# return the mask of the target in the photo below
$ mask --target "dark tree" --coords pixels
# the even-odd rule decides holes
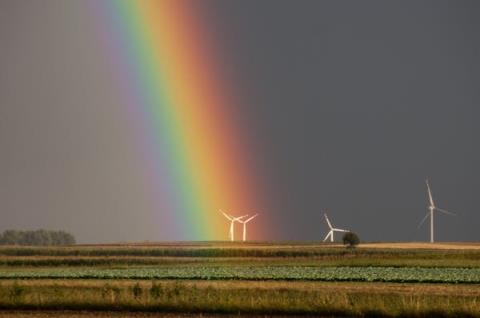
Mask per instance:
[[[360,243],[360,240],[356,233],[350,232],[346,232],[348,233],[345,233],[342,240],[343,240],[343,244],[347,246],[349,248],[353,248]]]

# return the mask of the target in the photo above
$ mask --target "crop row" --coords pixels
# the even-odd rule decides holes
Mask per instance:
[[[325,281],[406,282],[455,283],[480,283],[480,268],[439,268],[405,267],[327,267],[305,266],[209,266],[177,267],[165,266],[156,268],[96,269],[55,268],[45,269],[10,271],[0,271],[0,279],[187,279],[210,280],[309,280]]]
[[[227,248],[219,247],[205,247],[201,246],[195,247],[178,245],[180,246],[148,247],[100,247],[96,248],[90,247],[0,247],[0,256],[36,256],[69,257],[77,256],[88,257],[118,257],[122,256],[139,257],[313,257],[325,259],[331,259],[361,257],[372,257],[391,258],[414,259],[418,258],[427,259],[451,259],[480,260],[480,250],[442,250],[388,249],[372,249],[364,248],[352,250],[336,247],[327,247],[320,245],[312,245],[293,247],[285,247],[281,245],[260,247],[248,246],[240,248],[232,247]]]

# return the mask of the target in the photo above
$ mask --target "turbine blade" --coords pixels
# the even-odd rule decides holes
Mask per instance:
[[[450,212],[446,210],[438,208],[435,208],[435,210],[436,210],[443,213],[454,216],[456,216],[458,215],[452,212]]]
[[[245,215],[237,217],[233,217],[233,221],[239,221],[243,218],[248,216],[248,214]]]
[[[251,217],[244,221],[239,221],[242,222],[247,223],[259,215],[257,214],[255,214],[255,215]]]
[[[429,199],[430,205],[433,206],[434,206],[434,204],[431,190],[429,185],[428,178],[426,181],[427,188]]]
[[[333,231],[342,232],[350,232],[347,230],[341,229],[337,229],[336,228],[332,229]]]
[[[330,229],[333,229],[333,227],[330,222],[326,213],[324,215],[327,223]]]
[[[331,230],[330,233],[329,231],[323,241],[324,242],[328,239],[331,233]]]
[[[232,218],[227,214],[221,210],[220,211],[228,220],[232,220]]]
[[[430,213],[429,211],[421,221],[417,227],[417,229],[419,229],[429,216],[430,214]]]

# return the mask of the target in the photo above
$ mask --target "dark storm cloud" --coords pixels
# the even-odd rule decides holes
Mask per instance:
[[[436,219],[438,240],[478,240],[479,172],[479,93],[480,5],[474,1],[293,1],[204,1],[206,16],[216,33],[219,47],[225,52],[225,71],[234,77],[235,89],[243,100],[241,121],[253,146],[252,155],[267,189],[269,206],[261,207],[263,218],[274,220],[278,235],[274,239],[318,239],[326,235],[321,211],[327,207],[335,224],[353,229],[365,240],[418,240],[427,238],[427,227],[417,231],[416,226],[426,212],[425,178],[429,177],[438,206],[460,213],[458,217],[440,216]],[[153,202],[149,202],[141,187],[143,177],[137,174],[133,155],[129,155],[131,140],[126,114],[113,110],[120,102],[108,78],[95,30],[81,6],[72,2],[46,1],[40,3],[24,1],[0,1],[0,188],[1,228],[63,227],[75,233],[81,241],[105,241],[159,239],[158,231],[151,222]]]
[[[226,47],[234,56],[230,62],[241,74],[237,82],[244,84],[250,98],[244,103],[250,114],[252,139],[257,141],[257,152],[262,154],[274,210],[284,238],[302,238],[315,239],[325,231],[320,209],[329,208],[335,223],[350,227],[369,240],[409,240],[427,238],[427,227],[418,232],[415,228],[425,212],[426,198],[424,178],[430,178],[437,203],[461,214],[456,219],[441,215],[437,218],[438,238],[445,240],[478,240],[476,225],[480,220],[477,214],[479,174],[478,126],[480,69],[479,58],[479,4],[475,2],[417,1],[384,2],[380,1],[217,1],[211,6]]]

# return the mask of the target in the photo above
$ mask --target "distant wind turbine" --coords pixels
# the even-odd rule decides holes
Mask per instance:
[[[229,234],[231,242],[232,241],[234,241],[234,223],[237,222],[238,222],[243,218],[249,216],[247,215],[249,214],[238,217],[234,217],[228,214],[227,214],[221,210],[220,211],[230,222]]]
[[[246,224],[250,221],[254,219],[254,218],[258,216],[258,214],[255,214],[255,215],[251,217],[246,220],[243,221],[241,220],[238,221],[243,224],[243,241],[246,241]]]
[[[324,243],[330,236],[330,242],[334,242],[334,232],[350,232],[347,230],[336,228],[334,228],[328,218],[327,214],[325,213],[324,215],[327,223],[330,229],[330,230],[324,240],[323,239]]]
[[[426,182],[429,201],[428,211],[427,213],[418,226],[418,228],[420,228],[427,218],[430,217],[430,242],[434,244],[434,212],[436,211],[441,212],[445,214],[456,216],[456,214],[439,208],[435,206],[432,195],[431,189],[429,185],[428,179],[427,178]]]

